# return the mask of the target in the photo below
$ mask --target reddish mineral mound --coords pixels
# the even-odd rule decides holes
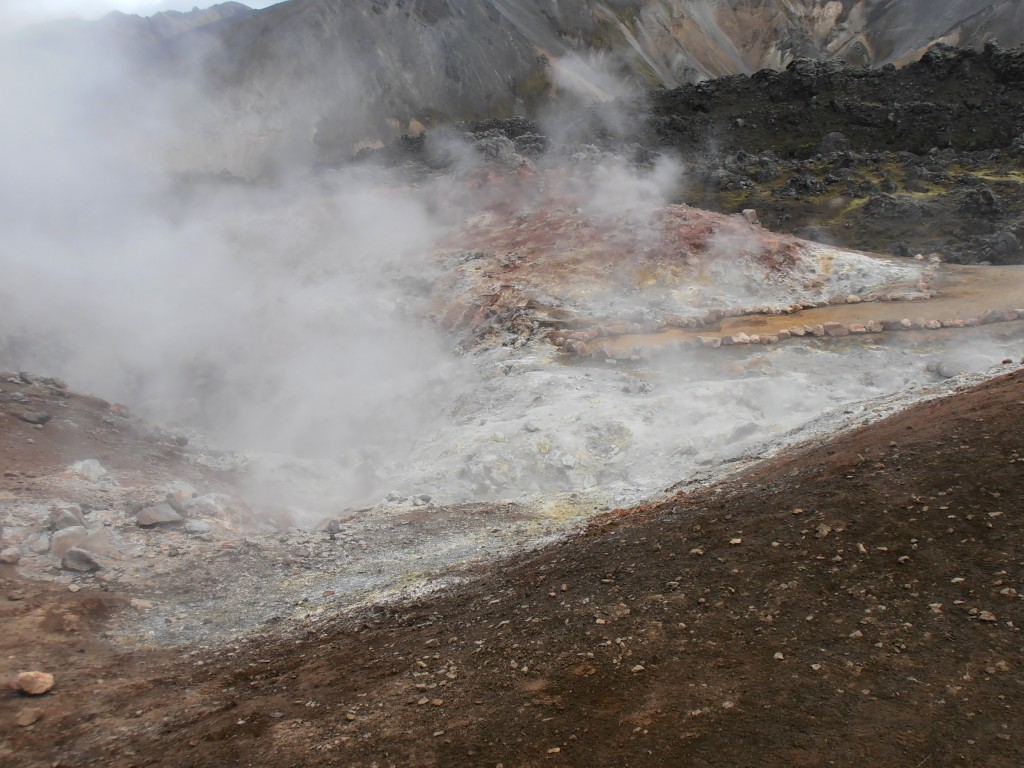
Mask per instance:
[[[542,333],[570,352],[583,356],[623,357],[685,343],[709,347],[748,343],[772,343],[800,336],[837,336],[893,330],[956,327],[1017,320],[1024,272],[1010,268],[996,275],[976,269],[949,270],[936,258],[894,259],[841,249],[762,229],[752,211],[730,217],[680,205],[634,202],[645,197],[631,192],[632,205],[616,205],[614,189],[588,189],[587,179],[527,172],[504,178],[489,177],[481,194],[490,201],[458,231],[449,236],[438,256],[444,271],[433,295],[432,311],[441,326],[479,344],[512,343]],[[968,296],[969,300],[904,311],[891,302],[935,300],[939,282],[947,294]],[[794,324],[792,318],[768,319],[819,308],[825,309]]]

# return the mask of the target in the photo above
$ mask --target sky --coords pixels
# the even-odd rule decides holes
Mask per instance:
[[[113,10],[134,14],[147,15],[166,10],[190,10],[195,7],[210,7],[221,0],[145,0],[0,0],[0,30],[13,30],[34,23],[61,18],[78,18],[93,19],[98,18]],[[237,0],[250,7],[261,8],[282,0]]]

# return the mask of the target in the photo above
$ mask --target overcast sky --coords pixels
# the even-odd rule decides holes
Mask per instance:
[[[218,0],[199,1],[195,0],[0,0],[0,30],[11,30],[29,24],[52,19],[73,17],[95,19],[113,10],[142,15],[149,15],[164,10],[190,10],[196,6],[205,7],[216,4]],[[261,8],[282,0],[237,0],[250,7]]]

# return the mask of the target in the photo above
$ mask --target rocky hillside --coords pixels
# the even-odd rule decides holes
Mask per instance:
[[[904,256],[939,251],[944,258],[965,262],[1020,263],[1024,257],[1018,238],[1024,235],[1024,181],[1017,169],[1024,144],[1019,104],[1024,84],[1024,49],[1004,49],[993,42],[982,51],[936,45],[911,65],[873,69],[802,59],[792,62],[784,72],[761,72],[749,77],[728,77],[657,93],[647,127],[649,146],[684,154],[689,163],[690,183],[685,202],[727,212],[756,208],[767,227],[850,247]]]
[[[1024,9],[1010,0],[980,3],[975,0],[727,0],[490,0],[473,4],[444,0],[368,0],[340,3],[327,0],[290,0],[255,12],[235,2],[189,13],[162,13],[146,20],[114,13],[98,22],[52,25],[31,34],[37,38],[97,34],[129,49],[140,69],[155,67],[175,84],[195,77],[197,67],[215,106],[204,134],[226,144],[259,147],[258,155],[303,159],[352,150],[428,126],[458,120],[533,114],[552,98],[571,97],[601,100],[622,95],[623,90],[671,87],[722,75],[783,68],[797,57],[840,59],[873,67],[914,60],[935,41],[976,48],[992,37],[1009,46],[1024,40]],[[247,175],[261,172],[250,159],[245,168],[224,156],[203,162]]]
[[[840,58],[873,66],[916,59],[934,41],[978,47],[992,35],[1009,45],[1024,40],[1024,12],[1016,2],[992,3],[980,11],[976,0],[944,0],[924,3],[860,0],[856,2],[712,0],[555,0],[497,0],[468,4],[443,0],[382,0],[339,4],[324,0],[292,0],[180,39],[182,52],[206,34],[216,35],[218,46],[206,65],[216,89],[260,127],[292,143],[312,139],[317,151],[356,147],[444,121],[535,113],[551,97],[573,96],[601,100],[621,95],[624,81],[639,89],[669,87],[721,75],[784,67],[796,57]]]
[[[749,76],[733,75],[659,91],[643,102],[625,101],[577,110],[554,132],[545,122],[520,119],[476,121],[459,125],[456,132],[486,157],[504,157],[505,164],[546,163],[588,152],[627,154],[642,166],[661,156],[676,157],[684,166],[676,201],[731,215],[753,208],[766,228],[848,248],[905,256],[938,253],[946,262],[1016,264],[1024,261],[1024,177],[1017,171],[1024,146],[1024,126],[1019,107],[1024,94],[1024,48],[1004,48],[991,41],[982,51],[936,44],[911,65],[875,68],[808,59],[793,60],[783,71],[764,70]],[[426,138],[397,140],[384,151],[363,153],[393,164],[421,164],[435,168],[451,162],[429,132]]]

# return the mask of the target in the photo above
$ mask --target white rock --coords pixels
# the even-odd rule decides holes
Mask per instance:
[[[194,519],[188,519],[183,526],[183,531],[188,534],[199,535],[209,533],[212,529],[212,525],[204,520]]]
[[[69,468],[70,471],[88,480],[95,482],[105,477],[108,473],[106,469],[95,459],[88,459],[76,462]]]

